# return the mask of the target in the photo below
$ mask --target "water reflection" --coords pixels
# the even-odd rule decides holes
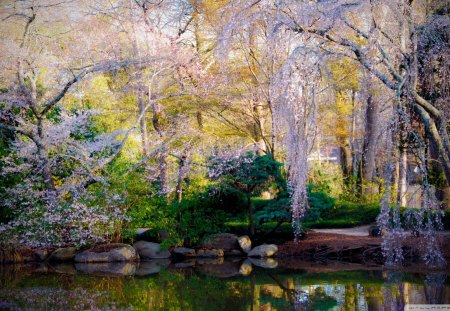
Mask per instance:
[[[113,309],[132,310],[334,310],[403,310],[406,304],[435,304],[450,303],[450,286],[447,276],[447,271],[434,271],[423,274],[408,271],[386,271],[379,267],[370,268],[360,265],[336,263],[325,263],[319,264],[310,262],[265,260],[207,260],[172,263],[166,259],[135,264],[128,263],[108,264],[64,264],[54,265],[0,266],[0,310],[108,310]]]

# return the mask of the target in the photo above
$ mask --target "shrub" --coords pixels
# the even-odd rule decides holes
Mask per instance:
[[[277,199],[271,200],[256,200],[254,201],[256,213],[255,214],[255,218],[261,223],[272,221],[290,221],[291,217],[290,212],[290,202],[287,193],[282,193]],[[305,214],[303,220],[305,222],[313,222],[320,219],[321,215],[333,207],[335,203],[335,199],[334,199],[324,192],[314,191],[314,186],[308,186],[308,198],[309,208]]]
[[[322,214],[323,224],[329,223],[330,225],[334,223],[336,226],[343,227],[351,227],[357,225],[362,225],[369,224],[375,222],[378,215],[380,211],[380,206],[377,204],[365,204],[359,203],[341,202],[337,202],[335,206],[327,211],[327,213]]]
[[[182,241],[189,245],[197,242],[201,240],[203,236],[214,233],[220,232],[224,230],[224,224],[227,218],[231,216],[226,211],[227,205],[224,201],[220,204],[216,197],[207,191],[182,200],[181,202],[176,202],[170,205],[170,213],[172,218],[176,220],[176,225],[175,229],[176,233],[176,242],[180,243]]]

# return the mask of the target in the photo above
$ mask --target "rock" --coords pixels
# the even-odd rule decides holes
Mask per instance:
[[[112,262],[135,261],[139,258],[137,253],[135,249],[131,246],[126,244],[120,244],[118,243],[116,244],[100,245],[87,250],[77,254],[74,258],[75,262],[82,262],[86,263],[99,262]]]
[[[277,267],[278,266],[278,262],[275,259],[271,258],[250,258],[251,263],[256,266],[268,269],[272,269]]]
[[[69,274],[73,275],[77,273],[77,271],[74,266],[73,263],[61,262],[63,263],[59,263],[51,264],[49,265],[52,270],[57,273],[64,274]]]
[[[167,268],[170,265],[171,261],[170,259],[157,259],[155,260],[140,262],[136,271],[135,275],[140,276],[144,276],[158,273],[163,269]]]
[[[219,265],[224,263],[224,257],[209,258],[205,257],[203,258],[196,258],[195,264],[198,265]]]
[[[215,263],[201,264],[197,265],[195,269],[203,274],[221,278],[225,278],[232,277],[238,275],[240,275],[240,264],[235,262],[225,261],[220,262],[222,263],[214,264]]]
[[[136,242],[132,245],[139,255],[141,259],[164,259],[169,258],[171,257],[171,253],[167,250],[161,250],[160,244],[151,242],[141,241]]]
[[[175,268],[190,268],[195,266],[196,262],[195,260],[186,260],[188,261],[178,262],[180,263],[175,263]]]
[[[87,274],[91,274],[103,276],[127,276],[134,275],[136,271],[136,263],[130,262],[105,262],[101,263],[76,263],[75,267],[77,271]]]
[[[224,251],[224,256],[236,256],[237,252],[235,251],[241,251],[241,247],[239,245],[238,240],[238,236],[228,233],[217,233],[219,234],[214,234],[207,237],[204,240],[200,245],[200,246],[204,248],[221,249]]]
[[[45,261],[52,252],[55,249],[36,249],[34,250],[36,254],[39,258],[40,261]]]
[[[238,243],[243,252],[247,253],[250,252],[252,245],[250,238],[246,235],[238,238]]]
[[[179,257],[187,258],[196,256],[196,253],[194,249],[187,248],[183,247],[176,247],[172,252],[174,256]]]
[[[247,259],[243,261],[239,269],[239,273],[244,276],[246,276],[250,275],[253,269],[251,261]]]
[[[274,255],[278,250],[277,246],[273,244],[263,244],[261,245],[256,247],[251,250],[248,254],[249,257],[270,257]]]
[[[374,226],[370,226],[368,230],[369,236],[374,237],[378,237],[382,236],[383,232],[380,226],[376,225],[372,225]]]
[[[224,256],[224,251],[221,249],[201,249],[197,251],[197,257],[215,258]]]
[[[223,255],[231,257],[235,257],[236,258],[237,256],[239,260],[241,258],[239,257],[244,257],[246,255],[243,251],[239,250],[231,250],[223,253],[225,254]]]
[[[33,274],[34,273],[47,273],[51,271],[50,267],[44,263],[40,262],[41,263],[33,263],[31,267],[32,267]]]
[[[73,261],[75,257],[77,251],[75,247],[68,247],[64,248],[60,248],[56,250],[52,253],[48,259],[49,261],[58,262],[62,262]]]

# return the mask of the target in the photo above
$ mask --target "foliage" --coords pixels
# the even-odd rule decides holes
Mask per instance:
[[[254,227],[253,210],[251,197],[259,194],[263,191],[269,189],[272,185],[279,188],[285,187],[285,181],[282,177],[280,171],[282,164],[274,160],[272,155],[268,154],[263,156],[257,155],[250,152],[245,155],[226,155],[222,157],[215,157],[210,159],[209,176],[211,179],[216,180],[225,185],[243,193],[247,199],[247,207],[249,223],[249,234],[254,235]]]
[[[311,295],[310,299],[310,303],[308,306],[308,310],[312,310],[323,311],[329,310],[337,306],[338,305],[338,301],[333,297],[326,294],[324,289],[321,285],[320,287],[315,288],[313,293]]]
[[[344,202],[337,202],[333,208],[329,210],[326,214],[322,215],[323,223],[322,221],[323,227],[333,224],[340,227],[351,227],[359,225],[363,225],[367,224],[374,223],[380,211],[380,207],[379,204],[368,204]]]
[[[2,185],[2,209],[6,208],[10,210],[9,220],[0,227],[2,243],[18,243],[30,246],[56,246],[72,244],[78,246],[109,240],[118,236],[119,228],[126,219],[122,203],[123,193],[108,188],[107,177],[100,174],[98,168],[107,164],[120,142],[115,139],[117,133],[112,135],[96,133],[92,121],[93,112],[58,108],[50,111],[44,127],[46,135],[41,142],[36,138],[29,139],[24,135],[16,135],[10,145],[10,152],[1,158],[1,175],[7,183]],[[12,105],[2,113],[20,119]],[[93,182],[98,184],[90,187]]]
[[[274,160],[270,154],[261,156],[256,155],[250,152],[244,155],[233,156],[227,155],[223,157],[215,157],[210,159],[210,164],[208,176],[213,180],[217,180],[221,183],[240,191],[248,196],[254,196],[269,188],[272,183],[282,184],[284,181],[281,176],[280,171],[282,164]]]
[[[308,173],[308,184],[314,186],[314,190],[320,192],[324,192],[333,197],[336,197],[342,193],[343,189],[343,179],[342,172],[340,168],[337,164],[326,162],[320,164],[314,161],[310,167]]]
[[[78,197],[74,197],[66,201],[56,200],[49,201],[44,199],[38,200],[34,196],[31,204],[26,200],[14,210],[14,219],[0,227],[0,244],[18,244],[33,247],[53,247],[74,245],[78,247],[95,243],[111,241],[118,236],[118,230],[124,221],[128,221],[121,206],[123,200],[121,196],[108,191],[94,192],[87,191]],[[29,191],[25,187],[23,191]]]
[[[170,205],[170,216],[176,220],[176,236],[179,241],[184,241],[189,244],[198,242],[206,235],[219,232],[224,231],[226,219],[243,213],[245,205],[245,197],[238,191],[224,187],[220,189],[212,187],[208,187],[203,190],[185,197],[181,202],[175,202]]]
[[[278,199],[261,201],[258,208],[256,208],[255,218],[261,223],[272,221],[289,221],[290,217],[290,207],[288,193],[281,194]],[[304,222],[314,222],[320,220],[322,216],[326,215],[327,211],[334,207],[335,200],[326,193],[321,191],[315,191],[315,187],[309,185],[308,190],[308,200],[309,208],[302,220]]]

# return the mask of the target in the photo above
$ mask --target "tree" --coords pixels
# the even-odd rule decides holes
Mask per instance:
[[[257,22],[268,22],[268,32],[273,41],[272,47],[281,41],[291,42],[294,47],[279,73],[284,79],[275,80],[271,87],[272,103],[279,102],[279,109],[275,108],[275,117],[287,125],[287,163],[289,182],[292,192],[293,220],[299,219],[306,206],[306,154],[311,144],[307,141],[311,135],[309,123],[320,92],[317,92],[325,58],[341,56],[349,59],[365,69],[366,73],[379,80],[384,86],[385,92],[395,98],[390,109],[390,125],[383,133],[387,147],[383,175],[386,182],[384,189],[391,189],[392,164],[400,161],[402,174],[396,183],[405,186],[406,164],[405,140],[410,132],[414,132],[414,138],[420,145],[422,154],[426,153],[427,139],[431,141],[438,151],[448,185],[450,185],[450,142],[448,136],[448,122],[443,111],[437,103],[418,87],[418,21],[423,19],[423,14],[416,6],[417,1],[362,1],[358,2],[336,1],[293,1],[274,2],[261,0],[251,2],[235,0],[230,2],[226,17],[228,21],[223,31],[220,48],[225,51],[228,42],[233,41],[236,32]],[[390,233],[391,240],[385,239],[385,252],[391,256],[391,263],[401,261],[401,242],[402,231],[399,227],[398,206],[391,215],[390,203],[393,196],[393,191],[386,191],[380,220]],[[436,244],[434,224],[425,230],[429,248],[426,257],[429,262],[442,263],[442,256]],[[423,190],[425,198],[423,206],[428,212],[437,208],[432,202],[427,175],[426,155],[422,157]],[[414,130],[412,120],[420,120],[424,132]]]
[[[216,180],[245,194],[247,201],[247,208],[249,223],[249,232],[253,237],[255,233],[253,211],[251,197],[259,194],[268,189],[274,184],[282,185],[283,181],[280,172],[280,168],[282,164],[274,160],[270,154],[268,155],[259,156],[249,152],[248,154],[235,156],[215,157],[210,160],[210,166],[208,175],[211,179]]]
[[[98,60],[95,53],[89,55],[90,64],[79,66],[88,60],[69,50],[59,53],[72,38],[70,33],[66,36],[52,36],[53,27],[40,14],[50,18],[56,14],[64,11],[66,3],[36,4],[21,0],[4,10],[3,24],[15,19],[22,21],[23,31],[19,34],[10,33],[11,46],[2,57],[3,62],[12,60],[10,69],[15,75],[2,72],[3,81],[8,82],[6,91],[1,94],[0,129],[13,134],[15,139],[10,145],[11,152],[3,158],[2,175],[20,174],[23,180],[13,185],[8,185],[3,204],[11,209],[15,217],[1,228],[5,242],[14,243],[18,238],[21,244],[51,246],[71,243],[84,244],[109,238],[108,236],[124,218],[124,211],[119,206],[120,194],[107,192],[102,205],[100,197],[95,197],[89,186],[100,181],[106,187],[107,178],[102,172],[120,153],[131,132],[139,121],[130,129],[106,134],[95,130],[94,110],[77,104],[76,98],[71,91],[89,77],[95,74],[115,72],[124,68],[145,66],[145,61],[128,59],[120,60],[111,57]],[[79,22],[78,28],[93,21],[88,18]],[[51,62],[45,57],[47,53],[55,56]],[[64,57],[74,56],[69,62]],[[36,47],[35,42],[43,43]]]

